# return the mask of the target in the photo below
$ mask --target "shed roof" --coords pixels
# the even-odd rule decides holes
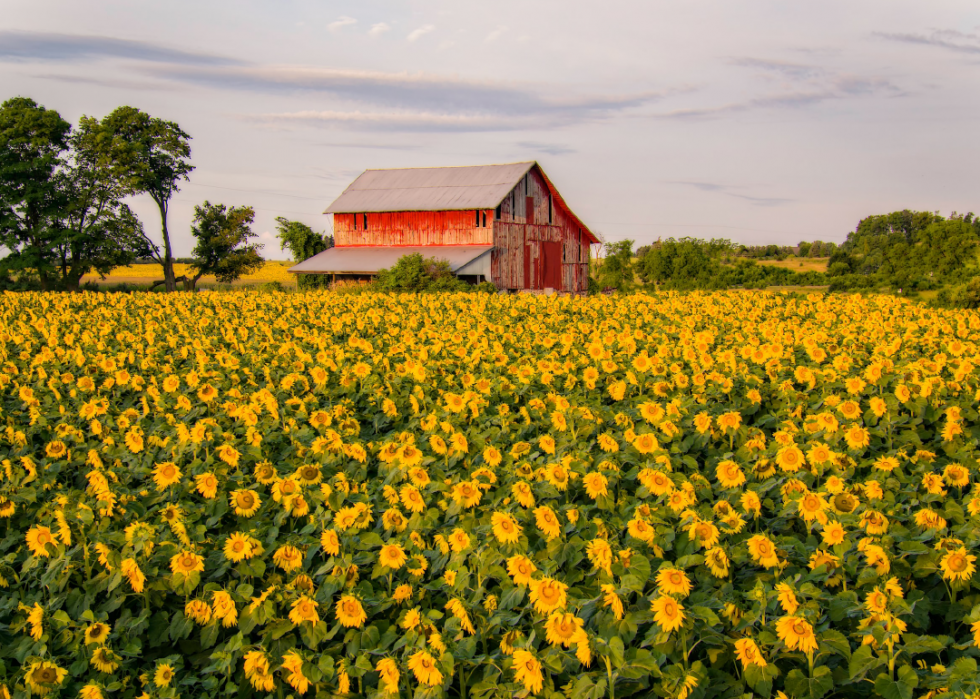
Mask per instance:
[[[345,213],[411,211],[434,211],[496,208],[506,196],[536,163],[531,161],[501,165],[373,170],[367,170],[354,180],[324,213]]]
[[[454,272],[492,250],[493,246],[465,245],[461,246],[351,246],[330,248],[290,268],[288,272],[305,274],[326,273],[375,274],[380,270],[393,266],[401,256],[415,253],[419,253],[426,257],[447,260]]]

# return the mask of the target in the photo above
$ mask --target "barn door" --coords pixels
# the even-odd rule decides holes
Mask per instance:
[[[541,242],[542,274],[542,281],[541,288],[552,288],[558,291],[562,291],[562,261],[563,259],[561,242]]]
[[[534,198],[530,196],[526,197],[525,208],[526,223],[532,225],[535,223],[534,208]]]

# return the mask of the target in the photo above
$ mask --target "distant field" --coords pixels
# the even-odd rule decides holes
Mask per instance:
[[[797,272],[826,272],[829,258],[798,258],[793,257],[783,260],[759,260],[758,264],[790,269]]]
[[[162,266],[157,264],[143,264],[116,268],[105,279],[101,279],[97,274],[83,276],[83,283],[91,281],[101,284],[119,284],[123,283],[138,284],[147,284],[163,279],[163,273]],[[292,285],[296,283],[295,276],[286,271],[295,263],[276,261],[267,261],[263,268],[252,274],[244,276],[235,284],[242,285],[256,284],[273,281],[277,281],[283,284]],[[186,264],[175,264],[175,276],[181,276],[187,274],[191,268]],[[211,284],[217,283],[215,277],[211,275],[205,275],[198,283]]]

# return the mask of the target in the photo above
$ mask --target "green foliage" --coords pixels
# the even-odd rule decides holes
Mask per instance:
[[[147,239],[150,255],[163,266],[167,291],[176,290],[174,277],[172,248],[167,221],[169,201],[179,190],[180,182],[188,179],[194,168],[190,163],[190,136],[175,123],[152,117],[136,108],[126,106],[118,108],[102,120],[92,146],[95,154],[106,164],[128,194],[148,194],[157,205],[161,217],[162,255],[157,244]]]
[[[263,260],[258,252],[263,245],[249,242],[255,235],[250,226],[254,219],[254,210],[250,207],[235,207],[227,208],[221,204],[215,204],[205,201],[203,205],[196,206],[191,232],[197,242],[192,252],[194,259],[192,266],[196,273],[185,282],[185,288],[194,289],[197,282],[203,275],[212,274],[219,283],[230,283],[262,266]]]
[[[61,212],[64,208],[64,194],[58,183],[57,172],[62,163],[71,126],[56,111],[44,108],[31,99],[20,97],[5,101],[0,108],[0,242],[9,252],[2,261],[3,271],[35,274],[43,290],[55,287],[56,265],[54,248],[62,232]]]
[[[598,271],[597,281],[601,289],[613,289],[620,292],[629,292],[635,288],[633,254],[633,240],[624,240],[607,244],[604,257]]]
[[[448,261],[424,257],[420,252],[401,256],[392,268],[379,270],[374,286],[379,290],[403,292],[408,291],[455,291],[467,289],[467,285],[453,274]]]
[[[298,263],[334,246],[334,237],[323,232],[316,232],[306,224],[296,221],[292,221],[283,217],[277,217],[277,234],[282,250],[288,250],[292,257],[293,261]],[[297,275],[299,290],[323,287],[328,286],[329,278],[325,275]]]

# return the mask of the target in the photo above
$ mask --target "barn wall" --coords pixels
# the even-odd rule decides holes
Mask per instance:
[[[489,245],[493,243],[493,210],[481,211],[481,224],[485,213],[487,223],[486,227],[476,226],[476,212],[472,210],[459,211],[367,213],[368,230],[363,230],[363,214],[334,214],[334,237],[336,246],[359,246],[364,245],[383,246]],[[357,217],[357,230],[353,229],[355,216]]]
[[[546,265],[561,264],[561,292],[585,292],[588,287],[589,242],[574,218],[557,200],[549,201],[550,189],[537,168],[533,168],[503,200],[499,209],[499,219],[494,222],[492,273],[492,281],[501,289],[524,289],[527,276],[532,290],[542,288]],[[544,242],[560,243],[560,260],[543,260]],[[528,196],[532,205],[528,209]],[[549,224],[549,207],[551,216]]]

